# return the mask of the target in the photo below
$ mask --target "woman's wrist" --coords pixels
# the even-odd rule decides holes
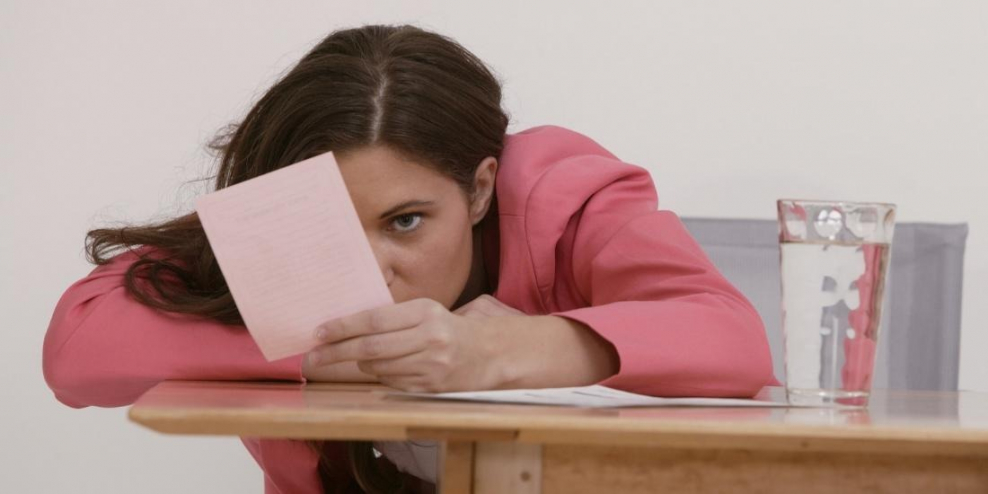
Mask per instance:
[[[527,316],[492,317],[493,326],[492,333],[497,356],[492,363],[496,374],[495,385],[496,389],[527,388],[568,387],[591,385],[601,381],[617,373],[619,369],[619,358],[614,346],[588,326],[577,321],[558,316]]]

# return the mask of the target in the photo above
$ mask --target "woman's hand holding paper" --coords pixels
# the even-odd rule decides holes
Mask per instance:
[[[613,347],[590,328],[578,322],[557,316],[527,315],[485,294],[453,311],[430,299],[418,299],[369,310],[327,322],[316,329],[317,338],[324,343],[310,352],[306,364],[307,371],[318,376],[321,369],[355,362],[359,371],[391,387],[412,392],[443,392],[522,388],[563,387],[594,384],[616,373],[619,364]],[[550,352],[555,358],[545,358]]]
[[[307,366],[313,368],[354,360],[362,372],[376,377],[382,383],[402,390],[432,392],[462,390],[495,389],[500,379],[496,365],[498,346],[491,343],[498,338],[490,316],[494,314],[522,314],[516,310],[479,298],[452,313],[438,302],[428,299],[418,299],[365,311],[325,323],[316,330],[317,338],[326,343],[309,352]]]

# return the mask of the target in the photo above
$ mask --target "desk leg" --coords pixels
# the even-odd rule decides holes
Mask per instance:
[[[443,494],[473,494],[474,443],[469,441],[444,441],[441,446],[439,462],[441,470],[439,480],[438,493]]]
[[[445,441],[440,452],[441,475],[439,482],[439,493],[444,494],[501,494],[506,493],[529,494],[540,494],[542,490],[542,446],[538,445],[509,442],[489,442]]]

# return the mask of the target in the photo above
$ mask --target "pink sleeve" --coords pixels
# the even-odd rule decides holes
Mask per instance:
[[[272,379],[302,381],[300,356],[267,363],[244,326],[230,326],[206,319],[163,312],[141,304],[126,293],[124,283],[125,270],[138,256],[126,251],[69,287],[57,304],[44,340],[43,367],[45,379],[59,401],[73,407],[98,406],[111,407],[131,404],[145,391],[165,379],[228,380]]]
[[[590,307],[555,313],[588,325],[615,347],[620,359],[620,372],[599,384],[639,393],[660,396],[746,397],[755,395],[763,386],[777,384],[772,374],[771,356],[762,321],[747,299],[718,272],[674,213],[654,210],[641,214],[630,209],[623,222],[614,217],[615,201],[636,202],[635,197],[654,197],[634,192],[635,187],[614,188],[613,184],[590,199],[575,230],[572,259],[574,283]],[[606,210],[611,214],[592,214],[595,208]]]
[[[242,437],[241,440],[249,452],[264,472],[264,494],[322,494],[324,491],[318,470],[319,455],[303,441],[284,439],[267,439]],[[341,467],[345,465],[346,457],[337,458],[335,464]]]

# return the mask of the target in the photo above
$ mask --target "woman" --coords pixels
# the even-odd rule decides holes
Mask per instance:
[[[577,386],[597,383],[634,392],[667,396],[750,396],[773,380],[767,343],[760,319],[747,300],[718,273],[673,213],[658,210],[653,183],[645,169],[623,163],[588,137],[557,127],[542,127],[507,136],[499,83],[481,61],[450,39],[412,27],[368,26],[329,34],[259,100],[239,125],[215,143],[222,156],[215,186],[218,190],[330,150],[334,152],[353,202],[396,304],[326,323],[315,330],[325,344],[306,355],[266,363],[246,331],[195,213],[155,225],[89,231],[88,256],[99,267],[67,290],[55,310],[44,345],[44,376],[60,401],[73,407],[126,405],[164,379],[378,381],[404,390],[435,391]],[[432,477],[393,444],[380,445],[398,464],[375,459],[368,444],[243,439],[265,472],[266,492],[429,491]],[[108,253],[119,248],[128,250],[110,258]]]

